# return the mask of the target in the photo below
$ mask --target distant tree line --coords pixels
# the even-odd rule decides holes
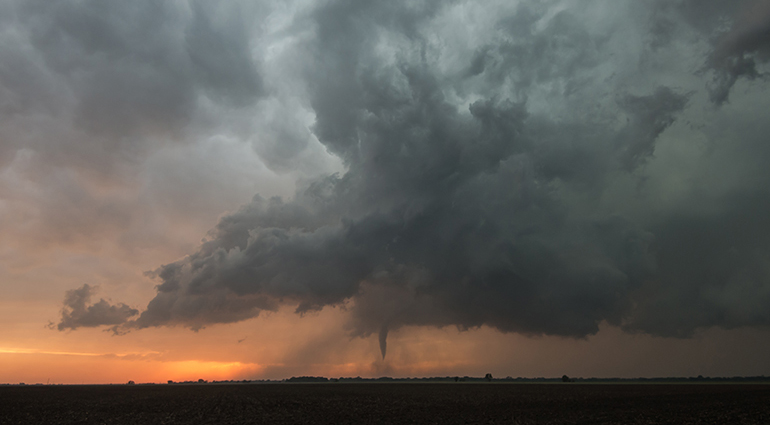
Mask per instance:
[[[329,382],[329,379],[325,377],[305,376],[301,376],[299,377],[292,377],[286,380],[286,382],[301,383],[308,383],[325,382]]]
[[[322,383],[333,382],[347,383],[404,382],[503,382],[520,383],[571,382],[594,383],[602,382],[606,383],[625,382],[653,383],[657,382],[666,383],[696,383],[701,382],[724,383],[730,382],[743,383],[761,382],[770,383],[770,377],[765,376],[707,377],[700,375],[696,377],[665,377],[643,378],[571,378],[564,374],[561,378],[550,378],[540,377],[532,378],[516,377],[494,378],[488,373],[484,377],[456,376],[436,377],[402,378],[383,377],[375,378],[350,377],[330,378],[314,376],[305,376],[293,377],[282,380],[272,380],[268,379],[258,380],[233,380],[211,381],[212,384],[276,384],[284,382],[291,383]],[[209,384],[207,380],[199,379],[200,380],[176,382],[168,379],[168,384],[180,385],[189,384]],[[0,386],[7,386],[11,385],[24,386],[26,383],[0,383]],[[155,383],[137,384],[131,379],[126,385],[153,385]],[[45,385],[40,382],[33,385]]]

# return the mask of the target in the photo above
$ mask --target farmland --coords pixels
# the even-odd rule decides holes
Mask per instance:
[[[770,423],[770,385],[753,384],[542,384],[462,383],[411,383],[235,384],[166,385],[0,386],[0,424],[56,423],[61,424],[154,424],[329,423],[361,423],[378,424],[395,423],[564,424],[597,423],[659,424],[734,423],[755,424]]]

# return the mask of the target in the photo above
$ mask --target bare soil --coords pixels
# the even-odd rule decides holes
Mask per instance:
[[[304,424],[633,424],[770,424],[770,385],[714,384],[689,385],[685,384],[574,384],[442,383],[438,384],[394,383],[364,384],[282,384],[135,385],[89,386],[0,386],[0,424],[270,424],[281,423]]]

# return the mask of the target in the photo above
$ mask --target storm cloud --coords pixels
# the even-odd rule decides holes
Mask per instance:
[[[149,152],[169,143],[184,141],[204,101],[229,109],[254,104],[265,94],[259,67],[250,50],[249,34],[239,8],[221,8],[202,2],[162,3],[143,1],[129,3],[85,1],[56,3],[42,1],[20,2],[4,2],[4,31],[0,37],[0,55],[4,64],[0,72],[0,89],[3,93],[0,112],[4,150],[0,148],[0,165],[12,159],[13,148],[33,149],[51,163],[105,170],[128,157],[136,162]],[[259,15],[259,11],[250,11],[245,16]]]
[[[109,37],[67,33],[83,52],[101,52],[86,69],[95,76],[75,112],[91,132],[137,135],[140,128],[182,127],[189,107],[201,93],[232,108],[260,101],[285,105],[290,98],[313,113],[314,122],[296,128],[277,117],[263,129],[273,141],[254,147],[273,170],[287,170],[312,137],[343,162],[344,171],[298,181],[295,194],[288,198],[254,196],[253,201],[223,216],[195,253],[150,272],[158,280],[157,293],[138,318],[121,323],[121,331],[157,326],[200,327],[243,320],[290,303],[301,314],[340,304],[348,310],[351,336],[378,334],[384,357],[388,331],[407,325],[471,328],[486,325],[507,332],[583,337],[596,333],[603,322],[634,332],[685,338],[701,327],[767,326],[770,322],[770,173],[764,165],[770,157],[763,64],[767,62],[769,11],[761,1],[730,8],[717,1],[697,9],[692,2],[531,2],[476,5],[464,2],[336,2],[322,3],[296,12],[281,44],[287,72],[260,75],[257,61],[243,60],[252,36],[246,23],[218,26],[201,4],[184,10],[192,16],[183,30],[167,26],[146,44],[147,73],[120,67],[112,57],[130,47]],[[104,99],[116,78],[136,90],[112,103]],[[185,45],[182,57],[167,54],[164,45],[174,40]],[[64,38],[51,36],[38,42],[53,49]],[[67,69],[67,57],[53,58],[55,69]],[[157,12],[147,22],[176,22]],[[168,93],[168,104],[149,101],[158,93]],[[67,15],[52,14],[66,31]],[[122,26],[104,24],[105,35]]]
[[[104,325],[117,325],[123,323],[128,319],[138,314],[138,310],[134,309],[123,303],[111,304],[106,300],[102,298],[97,303],[89,304],[96,289],[85,283],[82,287],[67,291],[64,300],[64,306],[61,313],[61,319],[57,326],[57,330],[61,331],[69,329],[73,330],[82,327],[96,327]]]

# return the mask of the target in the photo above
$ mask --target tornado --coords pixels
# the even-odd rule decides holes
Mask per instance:
[[[380,330],[379,335],[379,343],[382,356],[383,361],[386,355],[387,343],[388,328],[387,326],[383,326]]]

